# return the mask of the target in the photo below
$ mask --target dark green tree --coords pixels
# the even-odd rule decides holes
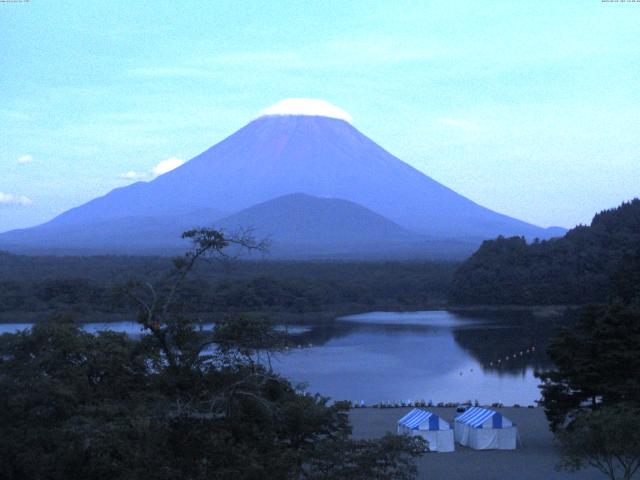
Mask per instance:
[[[548,346],[548,353],[556,368],[540,374],[543,406],[551,427],[562,444],[562,468],[575,471],[590,466],[598,469],[611,479],[631,479],[640,467],[640,368],[640,313],[635,302],[635,288],[629,288],[629,283],[623,280],[637,278],[637,269],[640,264],[631,261],[617,269],[618,273],[613,279],[610,290],[613,303],[606,306],[592,306],[583,309],[575,326],[563,329]]]
[[[628,305],[632,305],[636,308],[640,308],[640,251],[633,255],[628,255],[623,258],[612,275],[611,282],[611,294],[612,300]]]
[[[327,442],[319,442],[310,460],[304,467],[304,479],[309,480],[338,480],[342,479],[361,480],[367,480],[371,478],[371,472],[377,472],[376,478],[392,480],[409,480],[415,477],[417,470],[413,460],[425,452],[425,441],[420,437],[410,437],[387,434],[379,440],[343,440]]]
[[[613,405],[625,402],[640,403],[640,315],[637,310],[620,305],[604,307],[589,307],[584,309],[575,326],[563,329],[550,343],[547,352],[556,367],[552,370],[538,373],[543,382],[541,386],[543,406],[551,427],[555,431],[566,426],[577,412],[585,408],[593,409],[601,405]]]
[[[582,470],[586,465],[596,468],[611,480],[631,480],[640,467],[640,410],[636,407],[616,406],[618,407],[604,407],[597,410],[581,413],[572,423],[571,427],[563,430],[559,435],[562,446],[562,458],[561,467],[570,471]]]

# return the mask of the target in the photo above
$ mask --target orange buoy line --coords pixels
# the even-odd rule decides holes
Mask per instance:
[[[524,350],[521,350],[510,355],[506,355],[503,359],[499,357],[496,361],[492,361],[489,363],[489,367],[497,366],[502,364],[502,361],[507,362],[511,359],[517,359],[519,355],[521,357],[525,355],[525,354],[529,354],[534,353],[536,349],[535,346],[531,346],[531,347]]]

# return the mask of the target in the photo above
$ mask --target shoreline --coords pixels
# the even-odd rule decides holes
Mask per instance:
[[[565,312],[581,308],[581,305],[479,305],[467,306],[439,304],[410,307],[384,306],[372,309],[360,308],[338,308],[312,312],[269,311],[227,312],[204,312],[188,314],[208,321],[226,315],[245,315],[249,317],[266,317],[283,324],[320,325],[325,325],[345,316],[375,312],[395,312],[404,313],[438,311],[445,311],[454,313],[530,312],[535,318],[560,318]],[[27,311],[4,312],[0,313],[0,324],[23,323],[35,323],[39,321],[49,321],[54,314],[68,314],[79,323],[114,323],[129,320],[135,316],[135,312],[109,312],[89,313],[68,311],[62,312],[52,310],[39,312]]]

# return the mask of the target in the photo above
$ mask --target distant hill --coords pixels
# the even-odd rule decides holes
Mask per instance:
[[[380,215],[355,203],[339,199],[321,198],[299,193],[276,198],[245,209],[237,213],[215,222],[215,227],[230,233],[250,226],[255,238],[268,238],[270,242],[270,254],[278,256],[305,256],[317,254],[353,254],[369,252],[389,252],[401,244],[421,242],[423,237],[409,231]]]
[[[331,258],[358,259],[370,258],[374,259],[425,258],[456,259],[467,258],[477,247],[477,242],[451,239],[444,241],[413,233],[388,219],[356,203],[335,198],[320,198],[302,193],[294,193],[261,203],[214,222],[213,226],[230,234],[248,229],[256,239],[269,239],[268,256],[274,258],[312,258],[316,259]]]
[[[611,292],[610,279],[617,278],[617,283],[625,283],[624,278],[620,278],[623,267],[640,253],[640,199],[635,199],[616,208],[598,213],[589,226],[579,226],[571,230],[563,237],[528,244],[522,237],[500,238],[484,242],[478,251],[463,263],[455,274],[450,293],[450,302],[458,305],[473,304],[581,304],[606,301]]]
[[[431,241],[422,245],[422,256],[471,242],[477,245],[484,239],[502,235],[523,235],[529,238],[548,238],[563,232],[543,228],[497,213],[479,205],[441,184],[392,155],[344,120],[321,115],[264,115],[179,167],[149,182],[139,182],[120,188],[61,214],[47,223],[36,227],[0,234],[0,247],[12,251],[67,252],[138,252],[145,246],[137,240],[144,236],[150,254],[175,245],[176,226],[206,225],[218,215],[207,215],[193,219],[193,213],[212,210],[234,214],[284,196],[300,192],[314,197],[340,199],[357,204],[395,224],[400,229],[428,237]],[[295,238],[291,230],[285,234],[282,225],[273,225],[273,230],[280,232],[291,255],[308,250],[307,237]],[[354,237],[337,233],[332,240],[330,230],[343,228],[325,221],[324,230],[327,241]],[[385,227],[369,230],[384,235],[376,241],[381,248],[388,240],[390,224]],[[325,254],[332,255],[352,247],[336,245]],[[267,227],[255,214],[251,220]],[[377,243],[373,236],[361,235],[372,243]],[[304,220],[308,226],[313,216]],[[275,213],[270,218],[279,221]]]
[[[216,228],[232,233],[251,227],[252,234],[258,239],[267,238],[270,242],[268,256],[276,258],[384,258],[423,257],[457,259],[467,257],[477,246],[476,242],[452,241],[438,241],[409,231],[380,215],[353,202],[339,199],[321,198],[299,193],[283,196],[254,206],[215,222]]]
[[[284,196],[253,206],[216,222],[216,226],[226,229],[250,225],[254,227],[257,234],[267,234],[276,237],[278,241],[285,243],[298,242],[304,244],[331,242],[359,244],[363,242],[370,242],[377,238],[389,241],[403,241],[420,239],[420,236],[409,231],[380,215],[355,203],[346,200],[329,198],[321,198],[299,193]]]

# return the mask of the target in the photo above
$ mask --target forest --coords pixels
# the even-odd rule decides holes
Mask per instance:
[[[199,265],[182,287],[179,300],[184,306],[184,311],[191,314],[211,314],[236,312],[280,315],[279,321],[286,321],[286,314],[325,314],[329,316],[378,309],[414,310],[443,305],[457,263],[419,261],[411,262],[351,262],[329,261],[302,262],[286,261],[254,261],[224,259]],[[128,300],[121,288],[132,280],[157,281],[171,268],[171,259],[160,257],[98,256],[94,257],[37,257],[16,255],[0,252],[0,320],[9,322],[34,321],[55,312],[69,314],[82,321],[120,319],[131,313]]]
[[[499,238],[484,242],[476,253],[463,263],[454,275],[449,296],[450,303],[458,305],[578,305],[607,302],[613,294],[611,284],[624,282],[633,274],[633,266],[640,256],[640,199],[635,199],[616,208],[596,214],[589,226],[580,225],[570,231],[563,237],[529,243],[522,237]]]
[[[605,478],[631,480],[640,468],[640,422],[638,412],[640,396],[640,308],[640,256],[635,256],[612,276],[608,300],[605,304],[587,305],[575,311],[576,319],[559,328],[548,343],[546,351],[552,367],[535,374],[543,382],[540,386],[542,397],[540,404],[561,448],[560,468],[570,471],[579,471],[589,467],[599,470]]]

